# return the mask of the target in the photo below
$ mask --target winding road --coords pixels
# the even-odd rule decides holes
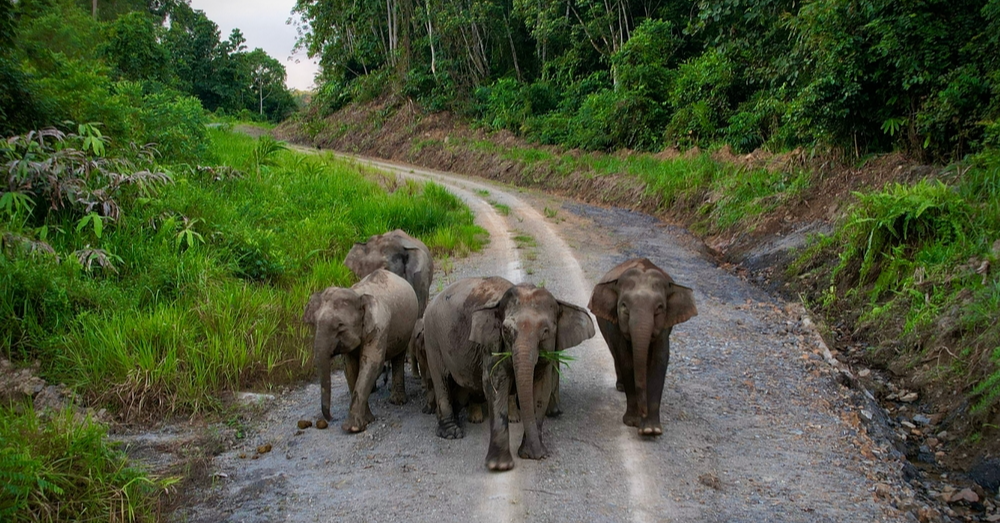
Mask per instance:
[[[541,461],[518,460],[510,473],[489,473],[484,465],[488,436],[487,424],[465,424],[466,438],[448,441],[435,436],[436,417],[420,413],[422,398],[419,380],[407,375],[408,404],[391,406],[385,386],[373,395],[372,409],[378,419],[363,434],[349,435],[337,429],[349,403],[346,381],[340,372],[334,375],[332,428],[297,430],[298,419],[319,419],[319,384],[304,385],[271,401],[249,438],[214,459],[218,480],[197,504],[175,512],[177,521],[213,522],[417,521],[422,522],[662,522],[897,521],[902,516],[872,493],[875,482],[894,482],[891,465],[858,425],[858,417],[788,305],[716,266],[695,237],[646,215],[618,209],[605,209],[457,175],[356,157],[355,162],[410,178],[440,183],[468,204],[492,239],[486,249],[465,259],[439,260],[432,295],[454,280],[471,276],[496,275],[546,286],[556,297],[585,307],[594,284],[608,269],[631,257],[647,256],[681,283],[693,287],[700,315],[674,328],[662,413],[665,434],[657,439],[639,438],[635,429],[621,424],[625,395],[616,391],[612,359],[600,334],[569,352],[576,358],[562,373],[562,417],[545,420],[543,435],[551,457]],[[261,444],[271,444],[273,451],[250,459]],[[512,425],[513,446],[520,442],[520,424]]]

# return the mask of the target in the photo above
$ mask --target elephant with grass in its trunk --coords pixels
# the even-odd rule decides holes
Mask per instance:
[[[486,464],[493,471],[510,470],[514,465],[510,449],[508,410],[510,393],[515,389],[520,402],[525,434],[517,454],[523,459],[543,459],[548,453],[539,436],[554,384],[556,352],[578,345],[595,334],[593,322],[585,309],[556,300],[548,290],[528,284],[514,285],[502,277],[463,279],[449,286],[431,301],[424,316],[423,339],[437,406],[439,437],[452,439],[465,436],[453,412],[454,399],[463,391],[475,396],[485,396],[491,428]],[[449,390],[454,384],[464,390]]]
[[[315,327],[314,358],[321,385],[321,404],[323,417],[330,421],[330,360],[334,355],[343,354],[345,358],[345,372],[351,396],[349,414],[342,426],[343,430],[354,433],[363,431],[374,418],[369,407],[368,398],[385,361],[392,361],[392,390],[389,401],[399,405],[406,400],[403,366],[406,350],[417,319],[418,305],[416,295],[409,283],[391,272],[379,269],[373,272],[350,288],[331,287],[312,295],[305,309],[303,321]]]
[[[614,361],[617,379],[616,387],[626,393],[627,407],[622,421],[627,425],[637,427],[640,435],[658,436],[662,434],[659,412],[664,381],[670,355],[669,336],[674,325],[686,321],[697,314],[691,289],[676,284],[668,274],[646,258],[626,261],[609,271],[595,287],[588,307],[597,318],[598,325],[611,351]]]

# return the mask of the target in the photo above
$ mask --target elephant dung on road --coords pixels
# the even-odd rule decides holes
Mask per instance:
[[[416,294],[419,306],[418,317],[422,316],[427,305],[431,283],[434,271],[433,260],[429,249],[423,242],[410,236],[400,228],[380,235],[373,235],[365,242],[356,242],[345,258],[344,264],[359,278],[363,278],[377,269],[385,269],[403,278],[410,283]]]
[[[514,384],[521,406],[521,418],[524,424],[524,437],[517,454],[523,459],[543,459],[548,452],[540,439],[541,426],[554,382],[555,366],[549,353],[578,345],[595,334],[593,322],[585,309],[556,300],[548,290],[528,284],[514,285],[502,277],[464,279],[450,285],[434,298],[425,312],[423,336],[429,370],[435,393],[439,423],[438,436],[446,438],[462,438],[464,434],[453,413],[453,403],[459,392],[485,397],[492,431],[485,465],[492,471],[510,470],[514,465],[510,449],[508,418],[509,395]],[[449,390],[454,384],[464,390]]]
[[[624,390],[628,404],[622,421],[629,426],[636,426],[641,435],[657,436],[662,434],[659,412],[664,381],[670,355],[669,338],[673,326],[697,315],[692,290],[676,284],[668,274],[646,258],[628,260],[610,270],[595,287],[588,308],[593,312],[614,359],[618,390]]]
[[[368,403],[368,397],[385,361],[392,362],[392,390],[389,402],[400,404],[406,401],[403,367],[406,350],[417,319],[418,303],[412,287],[402,278],[388,271],[379,269],[374,271],[350,288],[331,287],[312,295],[305,309],[303,321],[315,327],[314,348],[314,359],[321,385],[321,404],[323,417],[330,421],[330,359],[337,354],[345,355],[345,372],[351,396],[349,413],[342,426],[345,431],[354,433],[363,431],[374,418]]]

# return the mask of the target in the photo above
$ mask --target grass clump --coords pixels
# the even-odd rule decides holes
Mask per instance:
[[[128,465],[125,454],[106,438],[106,428],[88,418],[79,419],[72,408],[52,414],[52,418],[40,417],[29,407],[19,411],[2,406],[0,413],[0,520],[13,523],[26,522],[89,521],[132,522],[158,520],[159,496],[176,480],[152,478],[142,471]]]

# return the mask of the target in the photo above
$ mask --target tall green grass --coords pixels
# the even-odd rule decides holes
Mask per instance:
[[[266,387],[309,375],[309,334],[299,320],[310,293],[331,285],[349,286],[354,278],[341,263],[352,243],[397,227],[425,240],[437,254],[467,253],[482,246],[484,232],[473,224],[473,214],[439,185],[404,184],[391,194],[350,164],[322,157],[298,155],[276,144],[216,129],[210,131],[213,157],[206,160],[226,167],[168,166],[174,183],[124,209],[119,221],[107,223],[99,239],[55,215],[47,225],[47,240],[59,257],[8,248],[0,256],[0,340],[5,341],[5,355],[17,361],[40,359],[46,379],[65,382],[128,419],[144,419],[172,411],[187,412],[216,409],[225,390]],[[115,258],[114,270],[86,269],[68,253],[87,247],[99,247]]]
[[[0,406],[0,520],[11,523],[32,522],[88,521],[119,522],[157,521],[158,517],[158,495],[175,481],[152,478],[142,471],[128,465],[125,454],[106,439],[106,429],[88,418],[80,419],[71,408],[55,414],[50,418],[40,417],[28,406],[22,412]]]
[[[574,172],[586,173],[592,176],[629,175],[646,183],[646,193],[657,197],[661,210],[668,210],[678,205],[687,210],[697,210],[703,216],[693,227],[701,232],[715,233],[739,227],[752,230],[757,219],[788,201],[793,200],[812,184],[812,174],[807,170],[786,171],[747,167],[717,160],[707,151],[695,155],[671,158],[660,158],[650,154],[632,154],[621,156],[598,153],[570,154],[528,147],[503,147],[487,141],[469,141],[466,146],[472,149],[497,154],[505,159],[519,162],[530,167],[544,166],[542,171],[551,173],[558,178]],[[713,195],[706,203],[705,195]]]

